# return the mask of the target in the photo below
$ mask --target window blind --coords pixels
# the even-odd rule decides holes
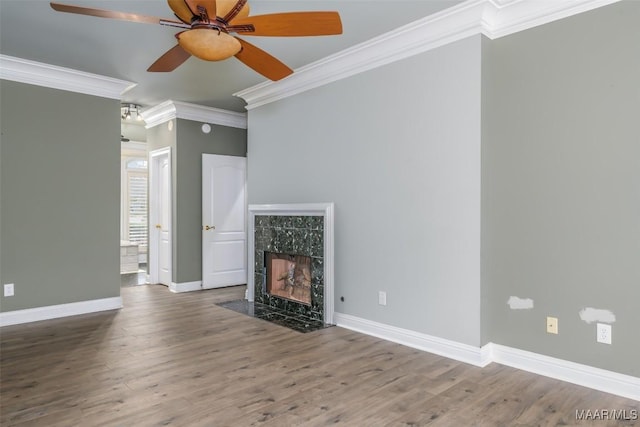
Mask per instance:
[[[128,240],[139,245],[147,245],[147,235],[148,231],[147,214],[147,178],[146,173],[129,171],[128,176]]]

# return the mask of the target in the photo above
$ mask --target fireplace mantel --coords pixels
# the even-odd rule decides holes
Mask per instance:
[[[248,221],[249,230],[248,237],[248,269],[247,292],[246,296],[247,300],[253,302],[255,297],[255,278],[256,274],[255,267],[256,263],[255,256],[255,231],[256,216],[322,216],[324,220],[323,225],[324,273],[324,324],[335,324],[334,319],[334,203],[305,203],[303,204],[253,204],[248,207],[249,216]]]

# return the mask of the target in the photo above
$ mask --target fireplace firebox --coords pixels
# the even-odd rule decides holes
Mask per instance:
[[[291,254],[284,254],[265,251],[265,258],[264,263],[266,270],[265,290],[267,294],[311,306],[311,289],[312,277],[311,270],[312,260],[310,256]]]

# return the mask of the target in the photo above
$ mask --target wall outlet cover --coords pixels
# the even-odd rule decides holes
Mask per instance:
[[[379,305],[386,306],[386,292],[382,291],[379,291],[378,295],[379,297]]]
[[[4,295],[5,297],[14,296],[14,284],[12,283],[8,284],[4,284]]]
[[[597,323],[597,328],[596,326],[597,332],[597,342],[605,344],[612,344],[612,326],[609,324]]]
[[[547,317],[547,323],[546,321],[547,329],[547,333],[554,334],[558,334],[558,318],[554,317]]]

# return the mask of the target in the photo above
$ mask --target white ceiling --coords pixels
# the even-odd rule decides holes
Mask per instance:
[[[234,58],[219,62],[206,62],[193,57],[172,73],[149,73],[145,70],[161,55],[175,44],[174,34],[178,29],[157,25],[143,24],[56,12],[51,9],[47,0],[0,0],[0,53],[7,55],[135,82],[137,86],[124,94],[123,101],[152,106],[169,99],[243,112],[245,102],[231,94],[266,80]],[[283,0],[255,0],[249,1],[252,15],[301,10],[337,10],[342,17],[344,34],[335,36],[288,38],[246,37],[250,41],[278,58],[294,69],[355,45],[461,2],[461,0],[345,0],[305,1]],[[165,0],[62,0],[61,3],[136,13],[172,19],[172,13]]]

